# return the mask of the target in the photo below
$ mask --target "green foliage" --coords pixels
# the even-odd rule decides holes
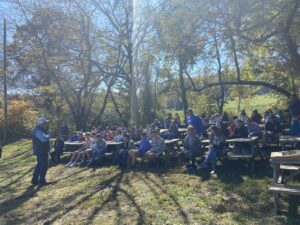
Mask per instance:
[[[14,141],[20,139],[20,138],[29,137],[31,136],[31,131],[34,125],[35,125],[35,121],[37,117],[38,112],[34,110],[34,106],[32,102],[28,100],[12,100],[14,101],[9,101],[8,114],[9,115],[7,123],[8,125],[7,133],[8,141]],[[3,112],[1,109],[0,116],[1,117],[0,124],[0,130],[4,131],[3,130],[4,123],[3,116]],[[1,140],[3,136],[1,134]]]

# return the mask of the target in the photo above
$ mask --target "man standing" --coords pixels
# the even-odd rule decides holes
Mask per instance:
[[[31,183],[34,185],[38,185],[42,186],[48,184],[45,178],[46,176],[47,171],[48,167],[48,153],[50,149],[50,135],[48,131],[48,123],[49,121],[44,118],[38,118],[36,127],[33,129],[32,136],[33,153],[36,155],[37,160],[37,164],[34,170],[34,171]]]

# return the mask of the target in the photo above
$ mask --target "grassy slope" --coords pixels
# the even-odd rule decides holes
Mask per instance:
[[[245,109],[248,115],[250,116],[252,111],[255,109],[256,109],[262,114],[268,109],[273,106],[276,105],[277,100],[271,95],[256,95],[258,96],[253,96],[253,98],[243,99],[241,103],[241,109]],[[237,114],[237,100],[235,101],[229,101],[224,107],[224,111],[226,111],[233,115]]]
[[[61,164],[50,168],[47,175],[48,181],[55,182],[48,186],[40,188],[30,186],[30,181],[35,159],[32,155],[30,141],[23,140],[5,147],[3,157],[0,162],[0,224],[41,224],[46,221],[55,224],[202,224],[275,224],[297,223],[297,217],[283,212],[278,217],[273,216],[273,200],[266,190],[271,181],[272,169],[257,162],[257,172],[251,177],[244,166],[236,161],[231,161],[222,166],[218,175],[209,178],[209,171],[205,170],[194,174],[186,174],[181,166],[168,164],[158,168],[145,162],[132,171],[128,170],[121,172],[117,166],[105,165],[96,169],[84,168],[66,168]],[[287,210],[287,199],[281,202],[281,209]]]

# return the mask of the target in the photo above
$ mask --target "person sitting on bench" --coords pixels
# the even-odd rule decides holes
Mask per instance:
[[[230,138],[244,138],[248,137],[248,131],[244,124],[243,125],[243,121],[239,119],[236,119],[235,122],[235,129],[233,135],[230,136]],[[249,143],[235,143],[233,151],[234,154],[239,155],[241,154],[244,155],[250,154],[250,147]]]
[[[159,133],[160,132],[156,129],[152,131],[152,137],[151,142],[152,140],[151,146],[152,146],[150,150],[146,154],[146,158],[151,159],[149,160],[154,159],[162,155],[165,148],[165,144],[164,139],[160,137]]]
[[[60,156],[62,155],[64,146],[64,141],[61,136],[58,135],[56,138],[55,142],[54,143],[54,151],[50,153],[51,157],[51,161],[54,163],[59,163],[60,161]]]
[[[83,146],[83,147],[76,151],[72,153],[70,160],[65,166],[71,166],[71,167],[76,165],[77,161],[78,163],[80,159],[84,160],[84,154],[83,154],[85,150],[90,149],[90,146],[93,139],[92,140],[91,135],[88,131],[88,133],[86,133],[86,140]]]
[[[196,169],[196,163],[195,165],[196,157],[200,155],[201,151],[201,143],[199,138],[196,133],[195,128],[191,125],[189,125],[187,129],[187,135],[184,140],[184,146],[183,151],[179,153],[179,155],[186,163],[186,169],[189,170],[187,171]],[[191,164],[188,163],[191,161]]]
[[[201,164],[201,168],[203,168],[207,167],[208,160],[209,161],[211,161],[212,166],[212,170],[210,173],[212,174],[216,172],[216,163],[217,157],[222,155],[225,144],[225,137],[222,132],[218,127],[213,125],[208,129],[209,137],[209,149],[208,154],[205,159],[203,163]]]
[[[132,149],[128,151],[129,156],[128,161],[130,166],[134,166],[136,162],[136,159],[138,156],[143,157],[145,156],[146,152],[150,150],[151,146],[147,138],[146,132],[142,132],[141,135],[141,139],[138,146],[138,149]]]
[[[92,155],[92,156],[87,165],[87,166],[91,166],[96,162],[96,158],[98,158],[98,163],[101,163],[102,161],[103,156],[104,156],[107,145],[105,139],[104,141],[104,137],[101,133],[97,133],[96,135],[96,139],[91,143]]]

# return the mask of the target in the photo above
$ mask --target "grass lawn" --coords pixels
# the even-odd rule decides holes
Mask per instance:
[[[241,109],[245,109],[248,116],[251,116],[252,110],[257,109],[262,116],[264,112],[270,108],[274,107],[272,106],[277,106],[277,101],[273,95],[267,94],[265,95],[258,95],[251,97],[253,98],[242,99],[241,105]],[[231,100],[233,101],[228,101],[224,106],[224,111],[225,111],[233,115],[238,115],[237,110],[237,100]]]
[[[209,170],[198,171],[193,174],[185,173],[183,166],[173,163],[166,164],[162,166],[150,165],[147,161],[139,165],[133,170],[122,171],[115,165],[108,163],[101,167],[95,168],[65,168],[63,163],[49,168],[47,178],[52,184],[41,188],[31,186],[30,182],[35,160],[32,154],[30,141],[24,140],[4,147],[3,157],[0,161],[0,224],[112,224],[227,224],[300,224],[300,220],[297,214],[297,206],[299,202],[293,197],[282,196],[280,203],[280,216],[273,216],[273,199],[266,189],[271,182],[272,172],[270,167],[262,162],[257,162],[255,175],[250,175],[247,168],[240,161],[229,161],[220,167],[217,175],[209,177]]]

